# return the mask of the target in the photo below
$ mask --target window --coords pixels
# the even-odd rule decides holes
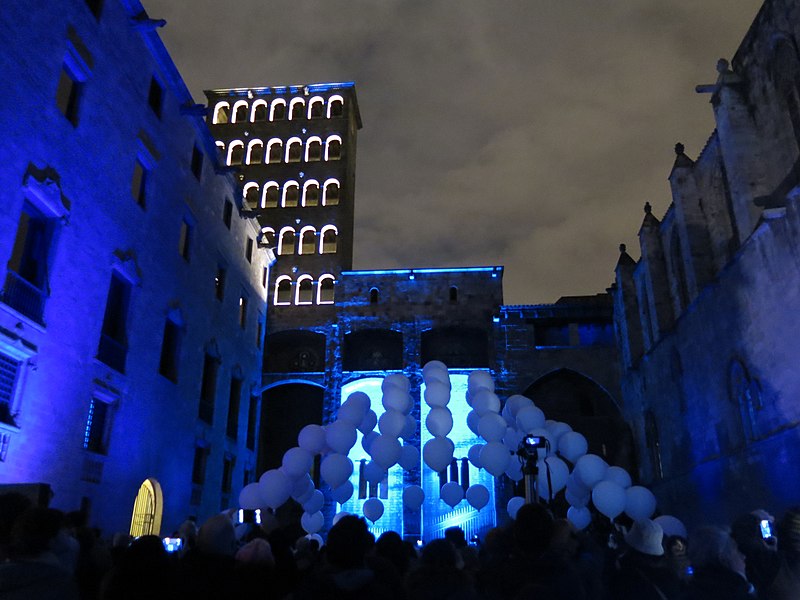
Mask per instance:
[[[22,362],[0,351],[0,422],[16,426],[14,404]]]
[[[458,301],[458,288],[455,286],[451,286],[449,290],[449,299],[451,303],[457,303]]]
[[[243,189],[244,204],[246,210],[255,210],[258,208],[259,190],[258,184],[254,182],[248,182]]]
[[[305,115],[305,101],[301,98],[295,98],[291,100],[290,107],[290,112],[289,119],[294,120],[303,118]]]
[[[278,255],[289,255],[294,254],[295,238],[295,229],[288,227],[282,230],[280,234],[278,246]]]
[[[269,248],[274,248],[276,244],[275,232],[273,228],[269,227],[263,227],[261,231],[261,235],[260,244]]]
[[[321,276],[319,280],[317,304],[334,304],[334,286],[335,280],[333,275],[327,274]]]
[[[324,191],[323,200],[322,202],[323,206],[334,206],[339,204],[339,192],[340,190],[338,181],[332,179],[327,181],[326,180]]]
[[[267,121],[267,102],[263,100],[256,100],[253,104],[251,108],[251,122]]]
[[[246,442],[246,447],[252,451],[255,447],[256,427],[258,403],[258,397],[251,395],[248,410],[248,418]]]
[[[146,206],[146,197],[147,183],[149,176],[149,171],[141,157],[137,157],[135,161],[134,168],[131,191],[134,199],[140,207],[145,208]]]
[[[205,479],[207,460],[209,452],[209,448],[206,446],[197,444],[195,449],[192,472],[192,484],[201,485],[204,483]]]
[[[276,164],[281,162],[283,157],[283,142],[279,139],[273,139],[268,142],[268,149],[267,164]]]
[[[304,183],[302,206],[316,206],[319,204],[320,194],[320,190],[318,182],[314,180],[310,180]]]
[[[264,149],[262,141],[257,139],[249,141],[246,161],[247,164],[259,164],[263,161]]]
[[[324,115],[324,101],[322,97],[316,96],[309,101],[308,118],[313,119],[322,118]]]
[[[215,295],[217,299],[221,301],[224,299],[224,295],[226,275],[226,269],[224,266],[218,265],[217,270],[214,281],[215,285]]]
[[[193,235],[193,226],[184,218],[181,223],[181,227],[179,241],[179,254],[188,262],[190,258],[190,246]]]
[[[293,181],[285,182],[283,193],[283,198],[282,207],[297,207],[299,202],[299,184]]]
[[[337,230],[335,226],[330,225],[323,228],[320,243],[320,253],[325,254],[336,253],[337,249]]]
[[[263,347],[264,321],[264,315],[259,314],[257,319],[256,338],[256,346],[260,351]]]
[[[238,427],[240,403],[242,390],[242,379],[239,377],[231,377],[228,411],[226,429],[226,436],[236,441],[238,434]]]
[[[200,401],[198,415],[201,420],[209,424],[213,423],[217,382],[217,376],[219,365],[219,359],[211,354],[205,353],[204,360],[201,385]]]
[[[280,192],[278,184],[275,182],[269,182],[265,184],[262,194],[262,208],[278,208]]]
[[[97,357],[102,362],[121,373],[124,373],[127,350],[127,323],[131,291],[132,286],[130,281],[114,270],[110,282]]]
[[[248,263],[252,263],[253,255],[254,242],[253,238],[248,237],[246,243],[245,253],[245,257]]]
[[[281,99],[277,99],[272,102],[270,110],[270,121],[274,121],[283,120],[286,118],[286,104],[285,100]]]
[[[174,383],[178,381],[179,356],[182,334],[181,326],[171,318],[167,318],[164,327],[159,367],[159,373]]]
[[[223,221],[226,227],[229,229],[231,228],[233,207],[232,201],[229,199],[225,199],[223,210]]]
[[[233,106],[233,117],[232,122],[235,123],[246,122],[248,114],[248,106],[246,101],[241,100],[236,102]]]
[[[328,118],[340,118],[344,115],[343,106],[343,98],[337,95],[329,97],[328,106],[328,112],[327,114]]]
[[[300,239],[299,254],[303,255],[314,254],[316,251],[316,232],[313,226],[307,226],[302,229],[300,235]]]
[[[244,144],[241,140],[236,140],[229,143],[227,162],[228,166],[235,165],[241,165],[244,157]]]
[[[267,287],[268,279],[269,268],[265,266],[262,271],[262,287],[266,288]],[[273,240],[274,238],[274,233],[273,235]]]
[[[341,149],[342,141],[339,136],[334,135],[329,137],[326,142],[325,156],[325,160],[339,160],[341,156]]]
[[[232,487],[232,479],[235,463],[235,457],[230,454],[226,453],[223,459],[222,483],[221,490],[223,494],[230,494]],[[227,502],[226,507],[227,509]]]
[[[286,156],[286,162],[299,162],[302,157],[302,141],[298,138],[292,138],[287,141]]]
[[[203,167],[204,157],[202,150],[195,144],[193,148],[191,163],[191,170],[193,174],[198,181],[201,179],[202,171]]]
[[[164,88],[155,76],[152,76],[148,95],[148,104],[156,116],[160,119],[162,115],[164,92]]]
[[[79,109],[80,102],[83,90],[84,82],[69,65],[65,63],[62,67],[59,79],[56,95],[56,103],[60,111],[73,126],[77,126]]]
[[[322,144],[321,139],[317,137],[313,137],[308,139],[306,145],[306,149],[305,162],[311,162],[320,161],[322,153]]]
[[[276,282],[274,304],[277,305],[287,305],[291,304],[292,294],[292,281],[290,277],[286,276],[280,276]]]
[[[379,299],[379,290],[376,288],[371,288],[369,294],[369,300],[370,304],[377,304]]]
[[[247,314],[248,298],[244,292],[240,295],[239,304],[239,324],[242,329],[246,328]]]
[[[213,124],[225,124],[229,122],[230,112],[230,106],[228,102],[219,102],[215,107],[214,113],[212,121]]]
[[[111,404],[98,398],[94,397],[90,400],[89,411],[86,424],[84,438],[83,447],[87,450],[91,452],[103,455],[107,454],[110,430]]]
[[[302,275],[297,279],[296,298],[295,303],[299,305],[308,304],[312,304],[313,300],[313,278],[309,275]]]

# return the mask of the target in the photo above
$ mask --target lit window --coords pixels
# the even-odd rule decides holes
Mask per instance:
[[[322,118],[324,115],[324,101],[322,97],[316,96],[309,101],[308,116],[309,119],[313,119]]]
[[[279,237],[278,250],[278,255],[289,255],[294,254],[294,249],[296,233],[294,229],[290,227],[282,229]]]
[[[236,102],[233,106],[233,116],[232,123],[246,122],[248,113],[248,106],[247,101],[241,100]]]
[[[303,190],[303,197],[302,206],[318,206],[320,199],[320,190],[318,182],[314,180],[309,180],[304,183]]]
[[[286,146],[286,156],[285,158],[286,162],[299,162],[302,157],[302,143],[300,139],[295,137],[288,140]]]
[[[321,230],[320,249],[320,253],[324,254],[337,253],[337,231],[336,227],[332,225],[327,225]]]
[[[333,304],[334,300],[334,288],[335,280],[333,275],[328,274],[320,276],[318,287],[318,293],[317,304]]]
[[[276,208],[279,203],[279,198],[280,192],[278,184],[275,182],[269,182],[265,184],[262,195],[261,208]]]
[[[98,360],[121,373],[125,373],[125,364],[127,352],[127,334],[129,306],[132,286],[131,282],[115,270],[110,282],[97,356]]]
[[[341,156],[341,152],[342,140],[338,135],[334,135],[329,137],[326,141],[325,154],[325,160],[339,160]]]
[[[343,116],[343,97],[336,95],[330,97],[328,101],[328,107],[327,118],[339,118]]]
[[[191,170],[196,179],[199,180],[201,179],[203,164],[203,154],[200,148],[195,144],[193,148],[191,163]]]
[[[263,227],[261,230],[260,244],[269,248],[274,248],[276,244],[276,238],[274,229],[270,227]]]
[[[228,165],[241,165],[244,157],[244,142],[236,140],[229,143],[227,162]]]
[[[239,324],[242,329],[246,328],[247,316],[248,298],[243,292],[239,299]]]
[[[224,156],[226,146],[225,146],[224,142],[217,140],[216,142],[215,140],[215,145],[221,152]]]
[[[313,278],[309,275],[302,275],[297,279],[296,296],[295,304],[299,305],[307,305],[313,303]]]
[[[167,318],[163,332],[161,352],[159,366],[159,373],[171,381],[176,382],[178,378],[179,358],[182,334],[181,326],[171,318]]]
[[[200,402],[198,412],[198,417],[203,421],[211,425],[213,420],[215,404],[217,381],[217,376],[219,364],[219,359],[211,354],[206,353],[204,357],[203,372],[202,371]]]
[[[268,144],[268,153],[267,162],[270,164],[274,164],[282,162],[283,154],[283,145],[281,139],[271,139]]]
[[[305,158],[306,162],[315,162],[321,160],[322,148],[322,142],[320,138],[316,137],[312,137],[307,140],[306,147],[306,153]]]
[[[281,276],[276,281],[274,303],[276,305],[287,305],[291,304],[292,294],[292,279],[288,276]]]
[[[283,193],[282,207],[294,207],[298,206],[299,200],[299,184],[293,181],[285,182]]]
[[[218,265],[217,270],[214,281],[215,287],[215,296],[218,300],[222,301],[224,298],[224,294],[226,278],[226,269],[224,266]]]
[[[293,98],[290,103],[290,112],[289,119],[294,120],[303,118],[305,115],[305,101],[301,98]]]
[[[264,149],[262,140],[254,139],[249,142],[247,151],[246,164],[260,164],[263,160],[263,151]]]
[[[268,116],[267,111],[267,101],[259,99],[254,102],[251,108],[251,121],[253,122],[266,121]]]
[[[338,180],[330,179],[325,182],[322,206],[331,206],[338,205],[339,201],[339,193],[340,189]]]
[[[230,106],[228,102],[219,102],[215,107],[212,122],[214,124],[224,124],[229,122],[230,112]]]
[[[0,422],[16,426],[15,417],[15,398],[17,395],[17,387],[20,376],[22,362],[0,351]]]
[[[253,182],[248,182],[243,189],[243,195],[245,208],[248,210],[254,210],[258,208],[259,196],[259,187],[257,183]]]
[[[314,227],[310,226],[305,226],[300,233],[300,239],[299,254],[303,255],[314,254],[316,251],[316,231]]]
[[[156,116],[160,119],[162,115],[164,95],[164,88],[155,76],[152,76],[148,95],[148,104]]]
[[[274,121],[283,120],[286,118],[286,103],[284,99],[277,99],[272,102],[270,109],[270,121]]]
[[[192,225],[185,219],[182,219],[179,241],[179,254],[188,262],[190,258],[190,246],[192,237],[193,229]]]
[[[110,429],[111,405],[101,399],[93,397],[90,401],[89,410],[85,430],[83,446],[87,451],[103,455],[107,454],[108,444],[108,440]]]

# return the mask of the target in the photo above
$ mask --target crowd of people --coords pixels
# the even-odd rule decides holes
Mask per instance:
[[[762,510],[741,516],[727,529],[708,525],[694,530],[687,539],[678,535],[665,536],[660,524],[649,519],[627,523],[612,523],[598,519],[584,531],[577,531],[567,520],[555,518],[544,504],[529,504],[521,507],[513,521],[489,531],[480,544],[468,544],[461,529],[454,528],[420,548],[391,531],[375,539],[363,518],[341,514],[321,545],[319,536],[299,536],[295,525],[236,524],[229,514],[215,515],[199,527],[187,520],[173,535],[181,539],[180,548],[153,535],[135,538],[119,533],[106,544],[98,532],[86,526],[84,515],[33,506],[23,495],[0,495],[0,600],[33,599],[41,600],[218,599],[358,600],[375,598],[391,600],[710,600],[800,600],[800,508],[789,510],[777,521]]]

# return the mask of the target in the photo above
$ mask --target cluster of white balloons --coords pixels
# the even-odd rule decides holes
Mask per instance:
[[[451,395],[451,384],[447,366],[439,361],[429,361],[423,368],[423,380],[425,384],[424,399],[430,409],[425,421],[426,428],[433,437],[424,445],[422,454],[425,464],[437,473],[447,469],[454,457],[455,445],[447,435],[453,430],[453,415],[447,406]],[[461,484],[451,481],[443,485],[440,490],[440,499],[453,509],[464,499],[476,510],[480,510],[487,505],[490,499],[490,492],[483,484],[473,484],[465,490]]]

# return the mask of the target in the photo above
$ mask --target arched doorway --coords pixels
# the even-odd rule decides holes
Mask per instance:
[[[148,478],[141,485],[135,499],[130,530],[130,535],[137,537],[145,535],[160,535],[160,531],[163,509],[163,496],[161,487],[158,481],[152,478]]]

